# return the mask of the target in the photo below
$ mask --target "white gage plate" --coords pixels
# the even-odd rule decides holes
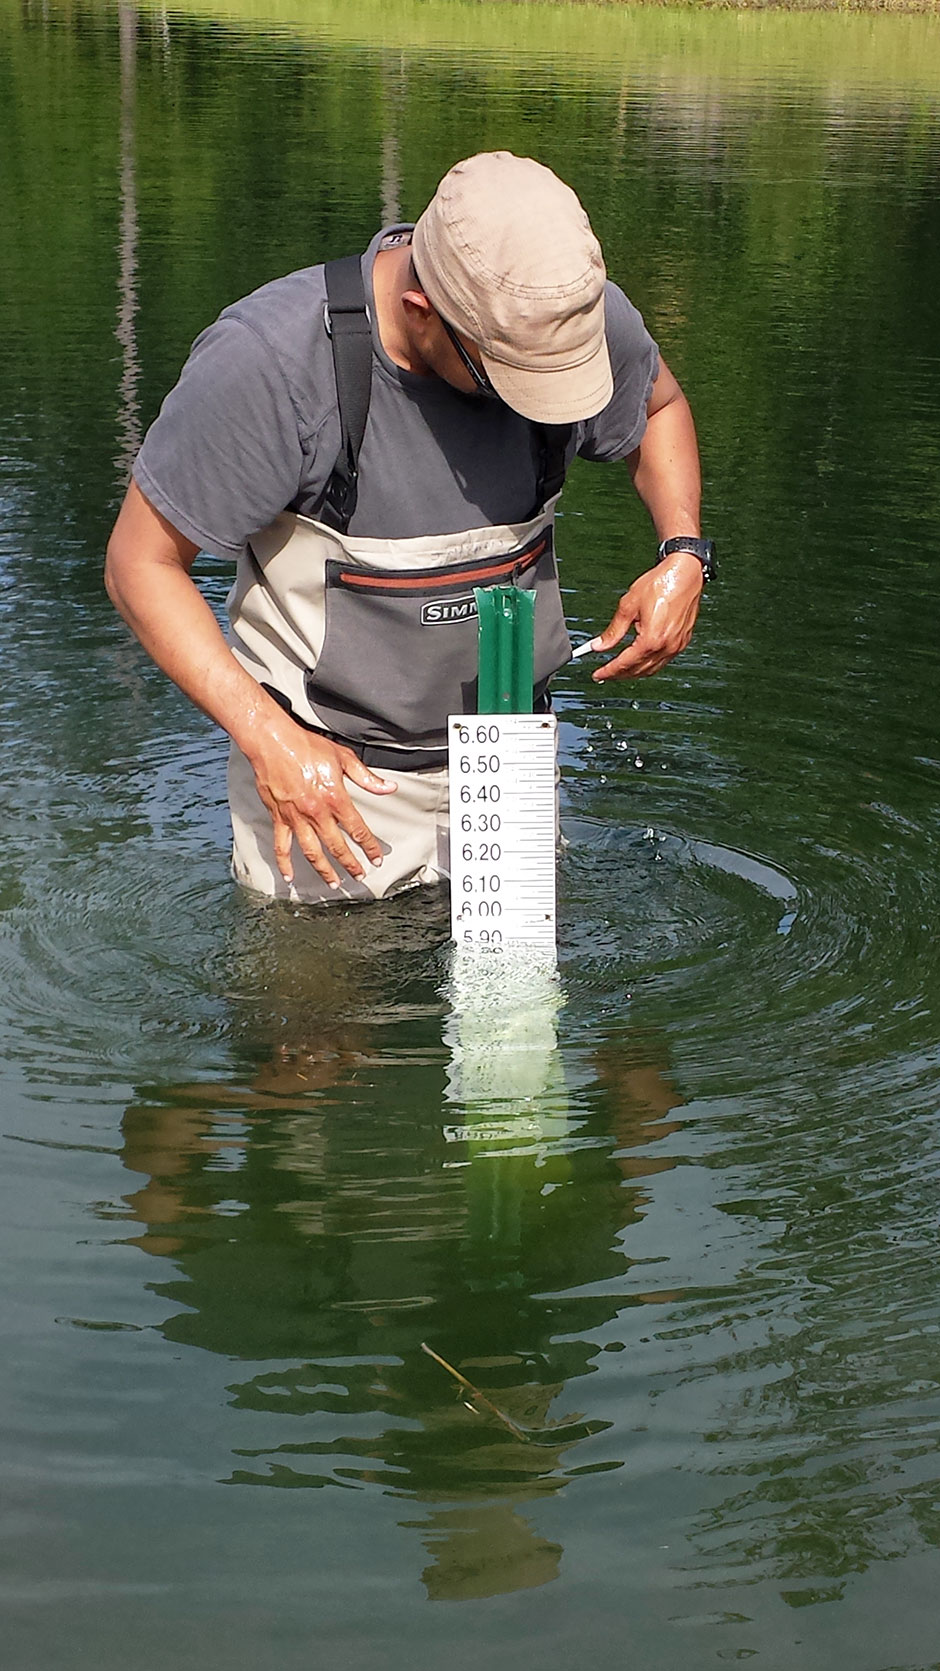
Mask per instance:
[[[452,938],[460,945],[478,944],[493,947],[524,943],[554,950],[556,933],[556,721],[553,715],[450,715],[448,726]]]

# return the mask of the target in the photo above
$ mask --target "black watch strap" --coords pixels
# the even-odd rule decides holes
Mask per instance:
[[[679,552],[687,552],[695,556],[701,563],[705,584],[716,577],[717,569],[715,543],[709,539],[686,536],[678,536],[663,541],[658,548],[658,563]]]

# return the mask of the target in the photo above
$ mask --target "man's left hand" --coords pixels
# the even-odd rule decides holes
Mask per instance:
[[[625,650],[592,674],[594,682],[630,677],[644,677],[658,672],[675,656],[687,647],[693,632],[704,582],[701,564],[692,553],[680,552],[638,577],[621,599],[611,623],[593,642],[593,647],[600,652],[611,650],[634,628],[636,633]]]

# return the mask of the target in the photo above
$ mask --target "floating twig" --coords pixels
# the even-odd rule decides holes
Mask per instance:
[[[529,1435],[477,1388],[458,1370],[425,1343],[421,1341],[421,1349],[451,1375],[461,1387],[468,1392],[506,1427],[516,1437],[521,1440],[528,1440]],[[467,1408],[474,1408],[467,1401],[463,1400]]]

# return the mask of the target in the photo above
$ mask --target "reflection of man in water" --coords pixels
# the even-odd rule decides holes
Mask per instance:
[[[445,1072],[436,995],[404,980],[412,1012],[396,1018],[394,1051],[383,1057],[380,1025],[318,1019],[316,1046],[294,968],[287,963],[295,1015],[275,1057],[259,1067],[251,1087],[184,1086],[130,1107],[123,1120],[125,1166],[144,1177],[126,1201],[142,1227],[137,1245],[177,1267],[158,1288],[181,1308],[164,1326],[166,1337],[232,1358],[272,1364],[230,1389],[234,1406],[266,1414],[272,1435],[259,1451],[239,1457],[231,1483],[299,1485],[359,1481],[428,1506],[421,1518],[403,1512],[400,1523],[419,1529],[431,1559],[423,1579],[437,1598],[495,1594],[546,1583],[557,1573],[561,1550],[531,1525],[525,1506],[565,1486],[571,1454],[591,1428],[580,1416],[552,1427],[572,1402],[584,1409],[595,1334],[615,1317],[627,1261],[617,1234],[639,1214],[644,1197],[631,1182],[658,1165],[638,1150],[677,1128],[663,1118],[677,1100],[648,1046],[603,1050],[577,1147],[459,1142],[444,1139],[441,1114]],[[420,1350],[424,1339],[455,1365],[530,1437],[519,1438],[485,1410],[466,1409],[446,1373]],[[446,1113],[468,1126],[490,1112],[450,1104]],[[272,1010],[290,1009],[290,993],[274,986]],[[375,1115],[377,1080],[382,1086],[383,1118]],[[562,1310],[565,1345],[555,1345]]]
[[[626,461],[660,540],[658,560],[633,582],[595,646],[614,655],[593,674],[597,681],[654,673],[689,642],[711,553],[699,536],[699,460],[688,403],[631,303],[606,277],[601,251],[575,194],[542,165],[500,151],[470,159],[450,171],[417,224],[386,228],[349,265],[309,268],[277,281],[231,307],[201,336],[144,444],[108,550],[107,581],[111,596],[155,660],[233,739],[229,780],[236,877],[261,892],[312,900],[381,894],[448,875],[445,716],[475,710],[476,634],[472,588],[511,578],[536,592],[536,704],[546,706],[549,679],[571,656],[553,553],[554,504],[574,453],[600,461]],[[189,575],[201,548],[237,560],[230,649]]]

